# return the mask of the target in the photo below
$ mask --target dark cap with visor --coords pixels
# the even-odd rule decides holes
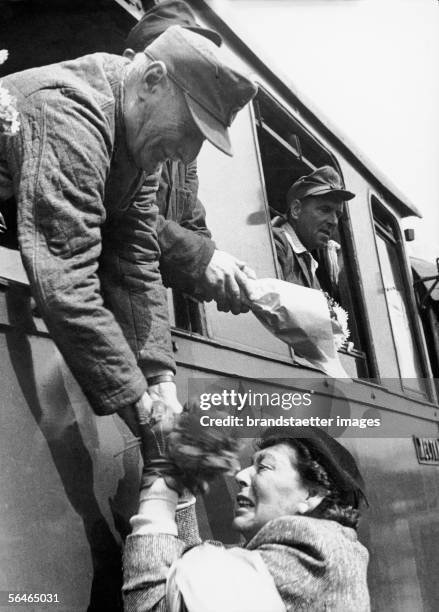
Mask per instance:
[[[126,41],[125,46],[137,52],[141,52],[169,27],[176,25],[184,27],[207,38],[218,46],[222,45],[222,38],[217,32],[200,26],[196,21],[194,14],[188,5],[181,0],[167,0],[155,6],[145,13],[137,24],[133,27],[128,36]]]
[[[295,199],[300,200],[309,196],[322,196],[330,194],[335,198],[345,202],[355,197],[355,194],[343,188],[341,177],[335,169],[329,166],[323,166],[308,175],[300,177],[290,188],[287,193],[287,203]]]
[[[339,492],[351,501],[357,508],[362,498],[367,502],[365,491],[365,484],[354,458],[348,450],[322,429],[315,427],[274,427],[266,430],[261,437],[262,447],[267,442],[272,443],[277,439],[290,439],[300,441],[308,450],[313,459],[319,463],[327,472]]]
[[[256,94],[258,88],[249,78],[225,64],[218,56],[218,49],[212,42],[197,34],[179,26],[173,26],[169,28],[144,50],[145,55],[152,60],[163,61],[167,69],[168,76],[182,91],[194,121],[204,136],[215,146],[228,155],[232,155],[232,149],[228,130],[236,115]]]

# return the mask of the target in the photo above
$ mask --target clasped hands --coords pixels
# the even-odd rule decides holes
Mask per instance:
[[[128,406],[118,411],[119,415],[136,437],[140,437],[140,425],[149,424],[164,420],[168,429],[172,428],[172,423],[174,416],[180,414],[183,408],[177,397],[176,386],[174,382],[159,382],[158,384],[150,385],[147,392],[144,392],[137,402],[133,406]]]
[[[216,249],[205,271],[201,284],[197,293],[205,301],[215,300],[219,311],[227,312],[231,311],[234,314],[238,314],[248,312],[249,308],[244,299],[245,295],[249,293],[249,280],[256,279],[256,274],[246,263],[223,251]]]
[[[150,486],[159,477],[163,477],[170,488],[179,489],[176,479],[178,470],[167,457],[167,438],[183,409],[177,398],[175,382],[162,382],[156,385],[151,385],[135,404],[120,410],[118,414],[124,421],[135,436],[139,438],[144,465],[141,488]]]
[[[140,437],[142,454],[144,465],[141,485],[142,489],[149,489],[158,478],[163,479],[168,487],[175,490],[180,496],[186,490],[193,494],[206,491],[209,483],[220,474],[234,474],[240,466],[236,454],[238,446],[237,441],[227,433],[202,427],[195,407],[187,406],[184,414],[180,414],[181,410],[176,411],[161,399],[153,400],[145,393],[133,407],[137,429],[136,434]]]

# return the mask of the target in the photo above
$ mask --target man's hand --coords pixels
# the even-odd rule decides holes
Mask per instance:
[[[152,411],[153,402],[150,396],[147,392],[144,392],[140,399],[134,404],[123,408],[118,411],[119,415],[131,431],[136,437],[140,437],[140,432],[139,423],[146,423],[150,418]]]
[[[204,296],[206,301],[215,300],[217,303],[218,310],[226,312],[230,311],[234,314],[240,314],[249,310],[242,300],[248,279],[256,279],[256,274],[246,263],[223,251],[215,250],[213,255],[205,271],[203,282]]]
[[[139,425],[148,425],[162,421],[163,429],[170,430],[173,424],[173,415],[177,415],[181,413],[183,409],[177,398],[176,387],[175,383],[171,382],[162,382],[155,385],[150,385],[149,390],[142,395],[136,403],[119,410],[118,414],[136,437],[141,437],[141,430]]]
[[[160,411],[165,409],[166,414],[178,415],[182,412],[183,408],[178,399],[177,396],[176,386],[174,382],[159,382],[161,383],[149,386],[149,395],[153,403],[152,406],[152,417],[157,420],[160,420]]]
[[[156,384],[151,384],[148,378],[149,386],[148,391],[152,404],[150,412],[144,419],[137,406],[141,427],[141,446],[144,465],[142,480],[142,488],[149,488],[158,477],[163,477],[171,489],[179,490],[180,486],[175,479],[178,470],[167,457],[167,439],[176,422],[176,418],[182,411],[182,407],[177,398],[176,386],[172,380],[172,373],[163,373],[151,378],[152,383],[157,378]],[[160,377],[166,379],[160,381]]]

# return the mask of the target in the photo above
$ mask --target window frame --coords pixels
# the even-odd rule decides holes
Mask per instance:
[[[412,398],[417,400],[431,402],[435,402],[431,381],[431,374],[426,356],[424,337],[417,309],[415,295],[411,280],[411,275],[404,247],[404,240],[401,228],[397,218],[386,203],[385,199],[376,194],[373,190],[369,190],[368,197],[370,213],[372,221],[376,253],[390,327],[396,362],[398,368],[401,391],[407,394]],[[419,363],[421,375],[418,379],[425,381],[425,391],[408,386],[401,372],[401,364],[397,348],[394,328],[389,307],[389,303],[385,293],[385,286],[382,261],[379,252],[378,237],[389,242],[394,246],[404,291],[404,301],[413,343]],[[384,222],[389,225],[390,231],[384,226]],[[377,217],[381,214],[381,220]]]
[[[353,359],[357,365],[357,359],[363,360],[364,367],[369,375],[358,380],[372,381],[373,384],[381,384],[373,344],[369,318],[367,312],[366,302],[361,277],[348,207],[344,206],[341,231],[343,244],[343,256],[352,284],[350,296],[354,312],[359,322],[357,326],[359,338],[364,348],[360,350],[354,347],[353,349],[347,348],[339,349],[339,353]],[[291,154],[295,156],[311,172],[317,168],[309,158],[302,154],[299,137],[297,147],[285,140],[265,121],[260,113],[259,104],[260,92],[275,108],[280,110],[286,119],[296,126],[325,154],[339,174],[344,187],[344,177],[338,160],[333,151],[323,144],[319,138],[314,134],[270,91],[261,82],[257,82],[259,91],[252,103],[252,112],[255,123],[256,141],[264,191],[264,199],[267,210],[267,219],[271,218],[272,214],[277,212],[275,208],[270,207],[262,158],[260,140],[258,134],[258,128],[265,131]],[[270,236],[277,275],[281,279],[281,271],[277,260],[273,234],[270,224]],[[299,367],[303,366],[295,362]]]

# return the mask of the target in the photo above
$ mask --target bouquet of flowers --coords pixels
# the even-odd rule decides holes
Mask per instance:
[[[238,457],[239,442],[219,428],[203,427],[193,405],[191,412],[187,411],[175,416],[165,405],[158,401],[154,403],[154,415],[139,423],[140,443],[144,464],[142,476],[142,488],[151,486],[158,477],[164,478],[169,487],[181,493],[186,489],[193,494],[204,493],[208,490],[210,482],[222,474],[235,474],[240,468]]]
[[[168,439],[168,456],[178,467],[180,480],[185,487],[194,493],[206,491],[210,482],[222,474],[234,475],[240,468],[238,453],[239,445],[238,441],[219,429],[202,427],[199,418],[196,414],[183,413],[178,420]]]
[[[329,294],[325,292],[328,304],[331,321],[334,337],[334,343],[337,350],[343,348],[348,344],[348,340],[350,336],[350,331],[348,325],[348,314]]]
[[[0,133],[13,135],[18,132],[20,124],[18,118],[18,113],[15,107],[15,99],[12,97],[7,89],[3,87],[0,81]],[[8,51],[4,49],[0,51],[0,64],[2,64],[8,59]]]
[[[344,346],[349,336],[347,324],[347,313],[333,300],[319,290],[296,285],[282,280],[266,278],[267,279],[248,280],[249,291],[246,301],[254,314],[265,327],[278,338],[292,347],[296,355],[304,359],[312,366],[335,378],[349,378],[339,360],[337,349]]]

